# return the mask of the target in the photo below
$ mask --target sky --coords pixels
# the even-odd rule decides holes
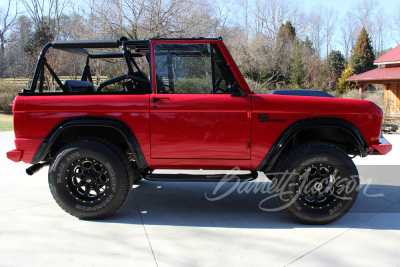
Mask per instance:
[[[306,11],[310,11],[313,8],[319,5],[330,8],[331,7],[342,13],[343,16],[349,9],[351,7],[356,4],[360,0],[301,0],[303,7]],[[393,15],[399,10],[400,4],[400,0],[375,0],[379,3],[379,7],[383,7],[388,14]],[[8,3],[8,0],[0,0],[0,8],[5,8]],[[24,9],[22,4],[19,0],[20,4],[20,10]]]
[[[305,10],[309,11],[314,7],[320,5],[330,8],[331,7],[339,11],[339,12],[342,11],[342,15],[346,14],[349,9],[359,2],[360,1],[350,0],[302,0],[304,6],[303,6]],[[391,15],[394,15],[400,6],[400,1],[398,0],[377,0],[378,4],[379,2],[379,7],[383,7],[386,12]],[[340,7],[345,7],[343,8]]]
[[[339,11],[342,15],[346,14],[348,10],[358,2],[361,0],[300,0],[302,3],[305,11],[311,11],[315,7],[319,5],[330,8],[331,7]],[[400,6],[400,0],[375,0],[379,3],[379,7],[383,7],[386,12],[390,15],[394,15],[399,10]],[[0,0],[0,8],[5,8],[9,0]],[[20,2],[19,10],[24,9],[22,3]],[[71,1],[74,2],[74,0]]]
[[[301,8],[307,13],[320,6],[328,8],[332,8],[339,12],[339,19],[347,14],[346,13],[356,6],[356,4],[363,0],[298,0],[301,4]],[[375,0],[378,4],[378,9],[383,8],[389,19],[400,11],[400,0]],[[395,41],[389,37],[386,43],[386,48],[392,48],[398,45]],[[0,0],[0,9],[4,10],[7,6],[8,0]],[[20,0],[11,0],[14,1],[19,1],[19,10],[25,10]],[[334,44],[332,48],[335,49],[340,49],[340,44]],[[76,2],[81,0],[69,0],[72,2]]]
[[[363,0],[301,0],[303,4],[303,9],[308,13],[314,8],[321,6],[328,8],[332,8],[339,12],[339,18],[346,15],[348,11],[350,11],[355,8],[356,4]],[[400,0],[375,0],[378,4],[378,9],[382,8],[389,18],[389,19],[395,15],[399,15],[400,9]],[[388,48],[395,48],[398,44],[396,41],[389,37],[387,37],[387,41],[385,47]],[[341,49],[340,44],[336,43],[337,44],[333,44],[333,49]]]

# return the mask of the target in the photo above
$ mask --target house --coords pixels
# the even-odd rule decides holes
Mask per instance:
[[[360,94],[362,94],[365,88],[370,84],[380,84],[384,86],[385,90],[385,103],[387,103],[387,112],[391,114],[395,114],[400,115],[400,45],[391,50],[374,61],[374,64],[378,66],[378,68],[353,76],[346,79],[346,81],[353,81],[357,83],[360,87]]]

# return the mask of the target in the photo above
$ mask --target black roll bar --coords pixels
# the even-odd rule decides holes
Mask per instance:
[[[56,74],[47,62],[46,58],[44,58],[44,64],[51,74],[56,81],[57,83],[63,91],[65,90],[64,86]]]
[[[37,64],[35,70],[31,85],[30,90],[28,91],[33,92],[37,86],[37,82],[39,77],[39,73],[41,72],[43,65],[44,57],[47,51],[52,45],[51,41],[50,43],[49,41],[43,48],[39,56]]]
[[[91,53],[89,54],[89,58],[94,59],[98,59],[115,58],[123,58],[124,56],[122,52],[101,52],[97,53]]]
[[[86,40],[66,41],[53,41],[52,43],[52,47],[56,49],[61,49],[82,48],[117,48],[119,47],[121,43],[118,39],[114,39],[115,40]]]
[[[45,61],[45,55],[50,47],[58,49],[89,56],[87,58],[125,58],[128,68],[128,74],[133,77],[133,70],[131,57],[139,57],[144,56],[140,53],[136,52],[131,52],[126,48],[133,48],[138,51],[146,49],[149,49],[149,40],[122,40],[114,39],[112,40],[87,40],[65,41],[55,41],[47,43],[43,48],[38,59],[29,92],[34,92],[36,88],[40,76],[41,76],[39,90],[41,93],[43,90],[43,80]],[[89,54],[84,48],[117,48],[121,46],[122,44],[122,52],[106,52]],[[46,62],[46,66],[54,77],[59,85],[61,85],[57,76]],[[91,79],[90,75],[85,76],[84,72],[82,77]]]

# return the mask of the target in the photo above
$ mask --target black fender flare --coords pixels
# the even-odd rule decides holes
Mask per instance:
[[[324,127],[328,127],[339,128],[348,132],[353,138],[359,148],[360,156],[363,157],[367,156],[370,152],[369,147],[365,139],[359,129],[355,125],[348,121],[343,119],[331,117],[320,117],[318,118],[304,119],[293,123],[290,125],[281,133],[262,161],[256,168],[257,171],[270,171],[278,159],[284,149],[288,143],[292,138],[297,133],[308,128]]]
[[[57,124],[49,133],[39,146],[37,150],[32,159],[31,164],[35,164],[43,161],[54,143],[62,132],[68,129],[75,127],[85,127],[89,126],[94,127],[104,127],[111,128],[118,131],[124,138],[128,145],[137,164],[139,168],[144,169],[148,168],[148,165],[137,139],[132,131],[127,124],[118,119],[113,118],[109,117],[100,117],[98,116],[94,117],[84,116],[82,117],[72,117],[64,120]]]

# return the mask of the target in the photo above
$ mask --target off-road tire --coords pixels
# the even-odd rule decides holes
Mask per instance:
[[[308,142],[297,146],[289,150],[279,161],[276,169],[278,173],[275,188],[275,192],[279,203],[286,213],[295,220],[301,223],[310,224],[327,224],[337,220],[346,214],[352,207],[357,197],[359,188],[359,178],[357,170],[353,162],[345,152],[339,148],[331,144],[323,142]]]
[[[112,143],[103,139],[97,138],[88,138],[86,139],[79,139],[68,144],[61,148],[57,153],[49,168],[49,175],[48,177],[50,190],[54,198],[60,207],[70,214],[81,219],[98,219],[108,217],[119,209],[126,199],[132,187],[133,179],[132,167],[125,154],[119,147]]]

